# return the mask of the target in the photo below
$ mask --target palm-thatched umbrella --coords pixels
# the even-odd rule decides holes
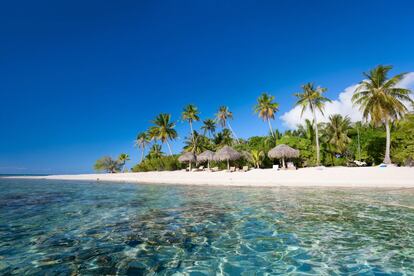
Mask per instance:
[[[232,148],[228,146],[224,146],[224,147],[217,151],[215,155],[214,156],[214,160],[221,161],[227,161],[227,165],[228,171],[230,168],[229,161],[231,160],[235,160],[240,159],[242,155],[238,152]]]
[[[207,161],[207,164],[209,170],[210,168],[210,161],[214,160],[214,157],[215,153],[209,150],[207,150],[197,156],[197,161],[203,162]]]
[[[191,172],[191,164],[192,162],[196,162],[196,155],[194,153],[190,152],[187,152],[183,154],[177,160],[181,163],[189,163],[189,169]]]
[[[285,158],[295,158],[299,157],[299,150],[294,149],[284,144],[282,144],[275,147],[268,152],[268,156],[269,158],[282,159],[282,166],[285,167]]]

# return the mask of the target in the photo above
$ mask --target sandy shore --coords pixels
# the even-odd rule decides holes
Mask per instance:
[[[18,178],[37,179],[74,180],[128,182],[135,183],[158,184],[204,185],[273,187],[278,186],[303,187],[361,187],[414,188],[414,168],[402,168],[394,167],[382,168],[376,167],[356,168],[336,167],[334,168],[307,168],[294,171],[278,171],[270,169],[263,169],[253,170],[246,172],[187,172],[183,171],[163,172],[127,173],[109,174],[91,174],[69,175],[33,176],[22,176]]]

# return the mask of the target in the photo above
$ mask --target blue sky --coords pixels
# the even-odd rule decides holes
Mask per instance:
[[[233,127],[239,137],[265,134],[268,127],[253,114],[252,108],[258,95],[265,90],[272,93],[280,104],[280,111],[274,125],[282,130],[287,127],[279,117],[292,109],[295,100],[292,95],[304,83],[312,81],[329,89],[327,95],[335,100],[343,90],[361,80],[363,72],[379,64],[394,64],[394,73],[414,71],[413,1],[171,1],[40,1],[3,1],[0,5],[0,122],[2,126],[0,136],[0,173],[73,173],[90,172],[95,160],[104,155],[116,156],[122,152],[130,153],[134,164],[140,155],[132,145],[136,134],[150,125],[150,121],[160,112],[171,113],[174,120],[178,120],[183,106],[191,102],[198,106],[204,119],[212,117],[219,105],[228,105],[234,114]],[[188,124],[176,122],[180,137],[173,145],[174,152],[178,152],[188,131]]]

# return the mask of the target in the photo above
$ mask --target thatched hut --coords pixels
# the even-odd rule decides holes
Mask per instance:
[[[191,172],[191,168],[192,162],[196,162],[197,159],[195,154],[191,152],[187,152],[183,154],[177,160],[181,163],[188,163],[189,165],[189,169]]]
[[[242,156],[241,154],[232,148],[228,146],[224,146],[224,147],[217,151],[215,155],[214,156],[214,160],[219,161],[227,161],[227,165],[228,171],[230,168],[229,161],[232,160],[236,160],[241,158]]]
[[[197,161],[202,162],[208,161],[207,162],[207,168],[210,169],[210,161],[214,160],[215,153],[209,150],[207,150],[197,156]]]
[[[268,152],[268,157],[274,159],[281,159],[282,161],[282,166],[285,167],[285,158],[289,159],[292,158],[298,158],[300,153],[299,150],[294,149],[284,144],[282,144],[275,147]]]

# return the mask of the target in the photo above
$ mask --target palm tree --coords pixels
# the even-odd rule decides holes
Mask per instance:
[[[126,162],[130,160],[130,158],[128,154],[124,153],[123,153],[119,155],[118,160],[119,162],[122,166],[122,172],[124,172]]]
[[[278,110],[279,106],[279,104],[273,101],[275,97],[270,95],[266,93],[264,93],[257,99],[257,103],[254,108],[255,113],[257,113],[259,117],[268,122],[269,128],[272,135],[273,137],[273,129],[271,124],[270,119],[274,119],[275,114]]]
[[[207,119],[203,121],[203,126],[201,128],[204,132],[204,136],[208,134],[211,136],[213,136],[215,132],[216,128],[216,124],[214,120],[212,119]]]
[[[185,141],[184,151],[188,152],[192,152],[196,154],[199,154],[205,151],[205,150],[212,149],[211,140],[206,137],[205,136],[200,134],[196,131],[194,131],[194,137],[188,138]]]
[[[360,134],[360,129],[361,129],[363,125],[362,126],[362,122],[359,121],[355,123],[354,126],[356,128],[357,134],[357,146],[358,156],[357,160],[360,161],[361,161],[361,151]]]
[[[135,146],[141,149],[141,155],[140,162],[144,161],[143,160],[146,146],[149,144],[150,140],[150,135],[146,132],[142,132],[138,134],[135,141]]]
[[[154,159],[160,158],[165,154],[162,151],[161,145],[157,144],[154,144],[150,149],[148,155],[149,158]]]
[[[237,141],[238,139],[229,122],[229,119],[233,119],[233,113],[228,110],[230,109],[226,106],[221,106],[218,111],[216,115],[216,118],[222,128],[229,128],[236,140]]]
[[[224,128],[221,132],[217,133],[214,138],[214,144],[219,147],[222,146],[226,145],[231,146],[233,143],[232,135],[230,130],[226,128]]]
[[[155,139],[159,140],[163,143],[166,143],[169,151],[170,155],[172,155],[172,151],[170,145],[168,141],[173,140],[177,137],[177,133],[175,129],[174,130],[175,125],[176,124],[170,121],[171,115],[162,113],[157,116],[153,122],[156,126],[151,127],[150,132],[154,135]]]
[[[309,140],[313,143],[314,142],[315,134],[315,130],[313,121],[309,120],[310,119],[305,119],[305,124],[303,125],[298,125],[298,127],[297,131],[301,137],[305,138]]]
[[[348,136],[348,133],[351,127],[351,122],[348,116],[343,117],[338,114],[334,114],[329,117],[329,122],[325,126],[324,131],[324,135],[328,144],[332,145],[336,153],[342,154],[346,151],[347,147],[351,140]]]
[[[248,161],[254,165],[257,169],[259,169],[265,157],[265,155],[263,151],[255,149],[254,149],[249,152],[247,152],[245,153]]]
[[[377,126],[383,124],[385,125],[386,133],[386,148],[383,163],[387,164],[391,164],[390,151],[391,138],[390,131],[390,123],[403,117],[409,111],[405,104],[406,103],[413,103],[410,97],[411,90],[396,87],[406,74],[398,74],[388,79],[388,74],[392,67],[380,65],[363,75],[368,79],[362,81],[357,88],[352,98],[353,103],[360,106],[364,119],[366,120],[370,119],[373,124]]]
[[[320,159],[320,155],[319,136],[317,119],[316,115],[316,111],[320,111],[323,116],[323,109],[326,102],[332,101],[322,95],[328,89],[320,87],[314,87],[314,83],[308,83],[302,86],[302,93],[298,93],[294,94],[298,99],[295,106],[301,106],[302,108],[301,117],[306,109],[308,109],[312,112],[315,130],[316,149],[317,157],[317,164],[319,167]]]
[[[198,115],[199,113],[198,109],[195,105],[189,104],[184,109],[182,113],[182,118],[183,120],[188,122],[190,126],[190,128],[192,139],[194,139],[194,133],[192,123],[195,121],[199,121],[200,119]]]
[[[94,166],[94,169],[97,171],[105,171],[109,173],[115,173],[120,171],[121,164],[120,164],[119,160],[115,160],[108,156],[106,156],[97,160]]]

